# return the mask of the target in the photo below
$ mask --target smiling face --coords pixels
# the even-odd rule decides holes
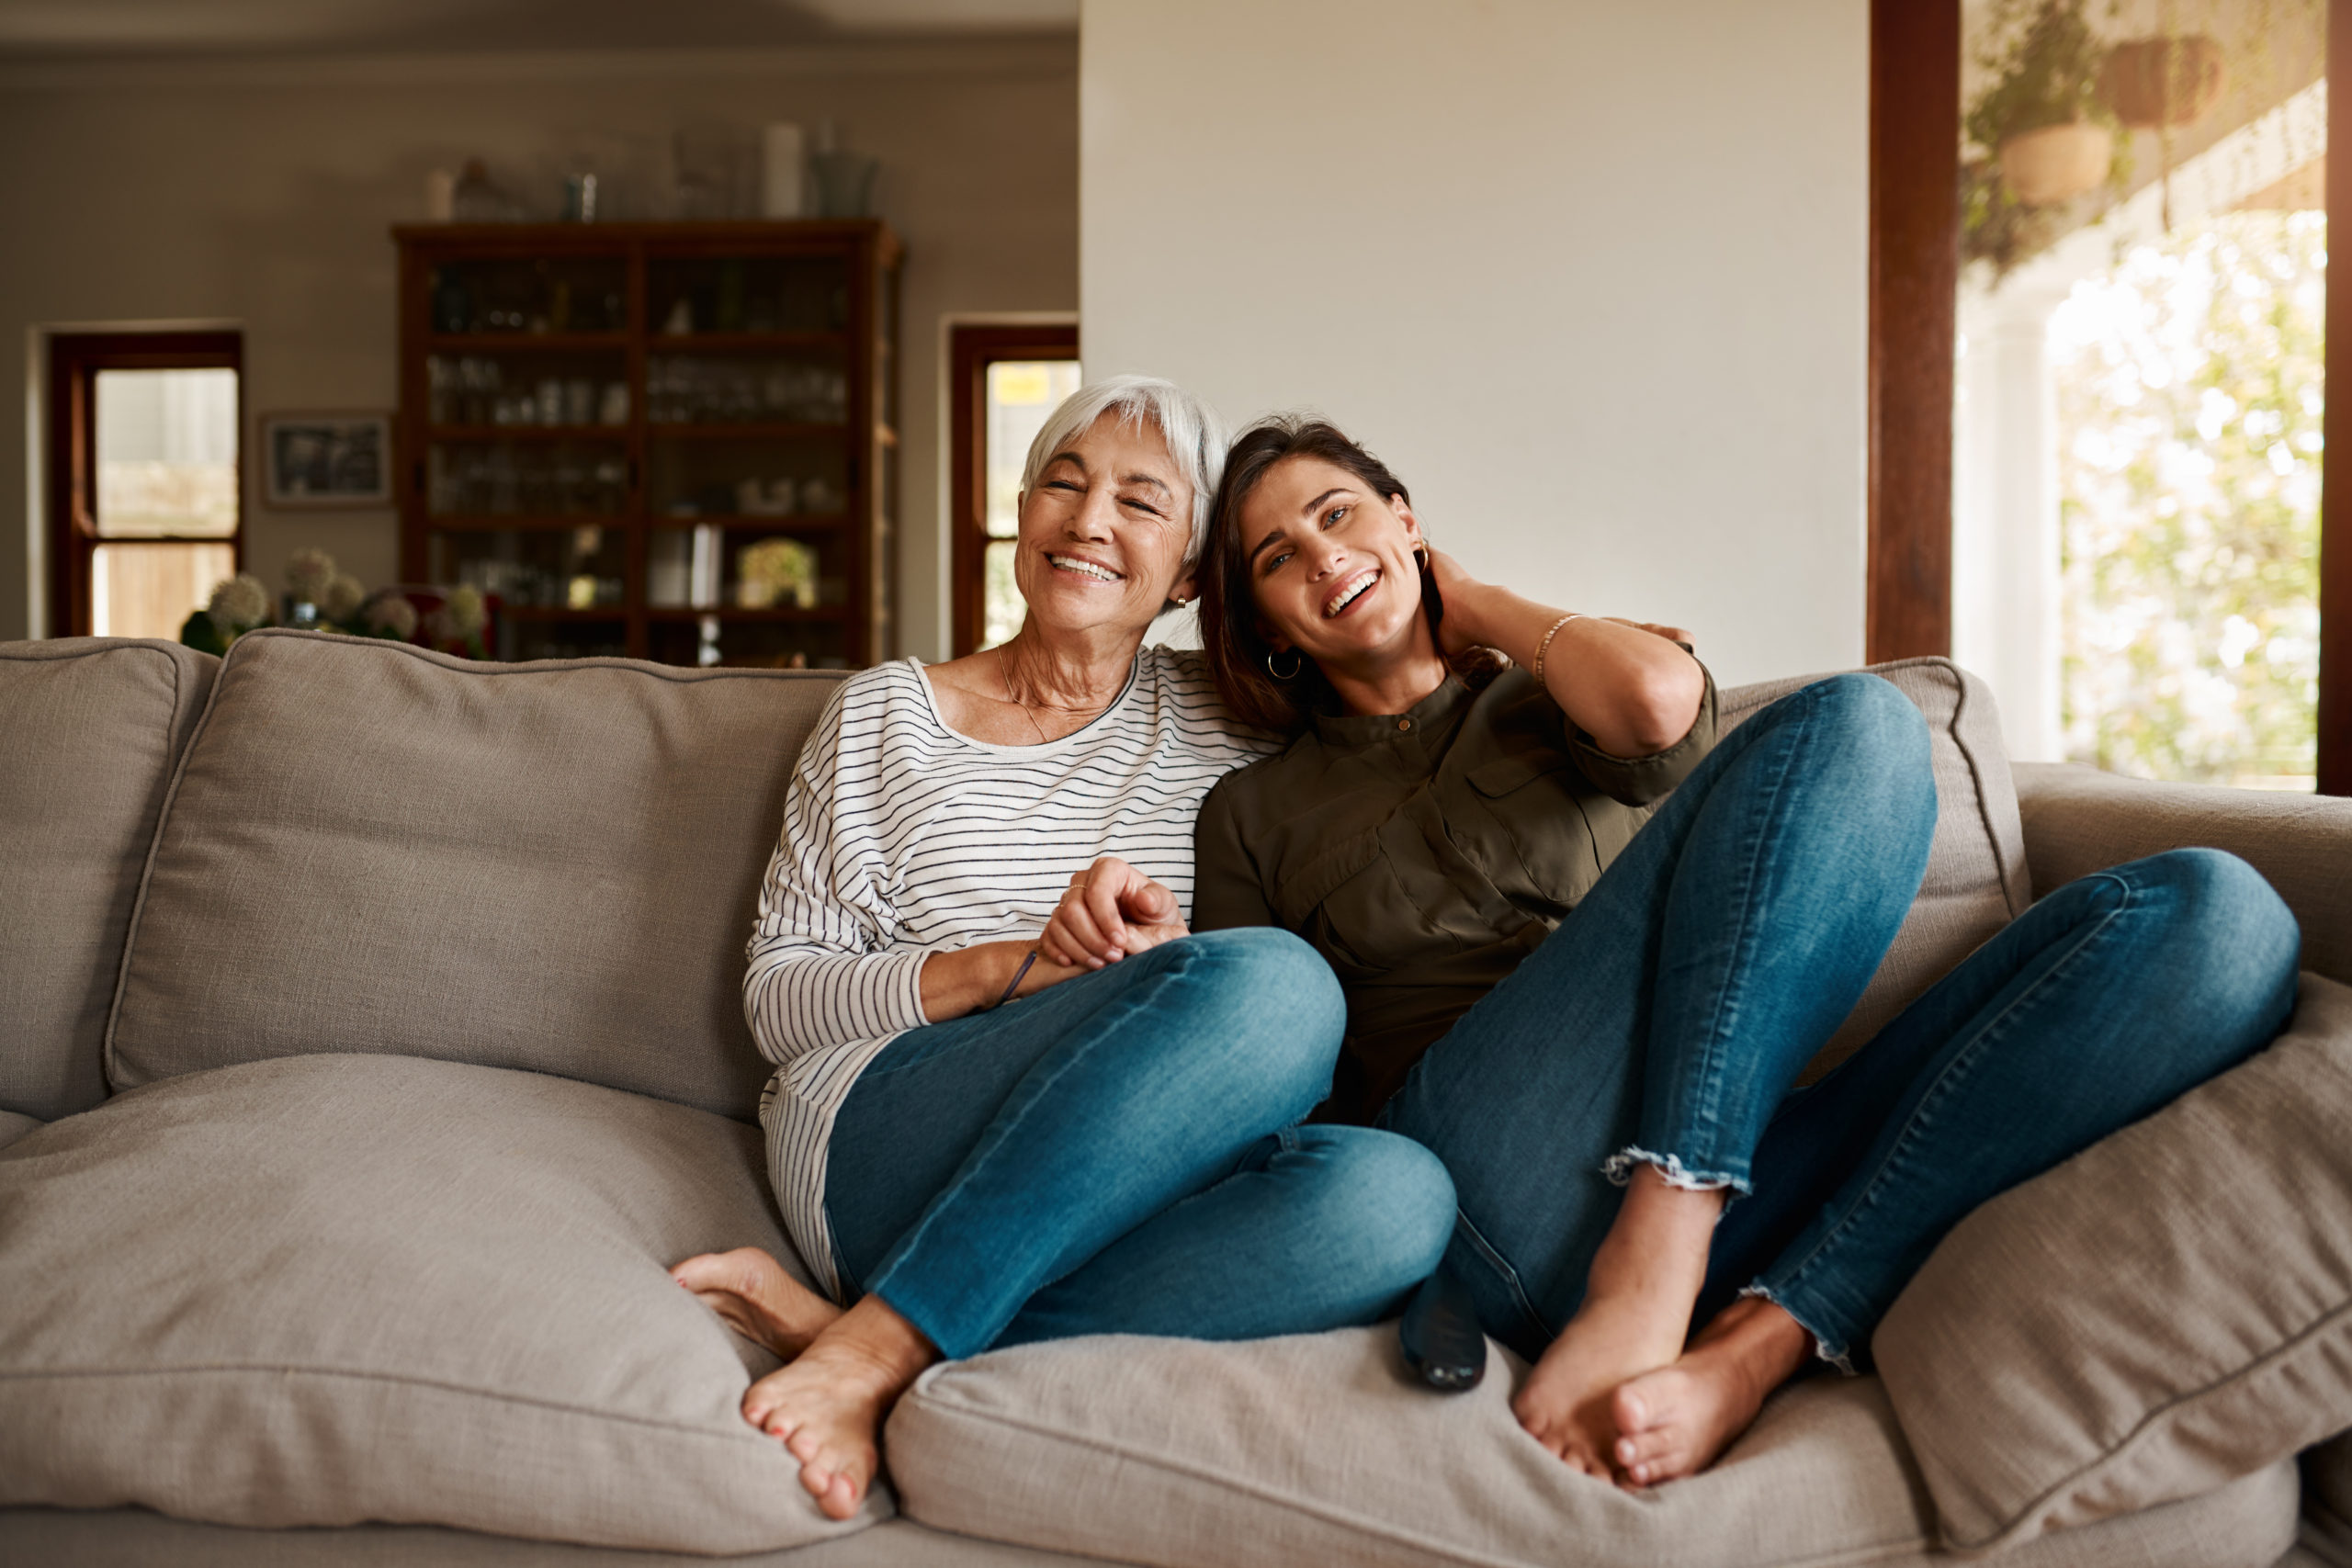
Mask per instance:
[[[1190,541],[1193,498],[1156,425],[1129,423],[1108,412],[1043,466],[1035,487],[1022,497],[1015,569],[1016,584],[1040,628],[1051,633],[1121,627],[1140,633],[1172,598],[1192,596],[1192,574],[1182,559]]]
[[[1416,547],[1421,539],[1418,520],[1401,497],[1381,497],[1351,470],[1317,457],[1300,456],[1283,459],[1264,473],[1240,511],[1240,536],[1252,599],[1266,640],[1280,651],[1295,649],[1327,669],[1363,670],[1389,657],[1419,651],[1428,634]]]

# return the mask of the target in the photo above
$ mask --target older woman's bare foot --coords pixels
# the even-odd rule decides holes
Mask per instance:
[[[1637,1486],[1654,1485],[1703,1471],[1754,1421],[1766,1397],[1795,1372],[1813,1353],[1813,1337],[1779,1306],[1760,1298],[1743,1298],[1720,1313],[1676,1363],[1624,1382],[1613,1394],[1612,1414],[1619,1435],[1612,1455],[1627,1481]]]
[[[1619,1434],[1612,1397],[1621,1384],[1670,1364],[1681,1354],[1724,1192],[1670,1187],[1652,1166],[1635,1170],[1618,1217],[1591,1263],[1586,1297],[1575,1316],[1546,1350],[1512,1400],[1513,1411],[1524,1430],[1574,1468],[1601,1480],[1614,1480],[1613,1451]]]
[[[794,1280],[774,1258],[758,1248],[743,1247],[722,1253],[696,1255],[672,1268],[671,1276],[707,1304],[740,1334],[788,1360],[800,1354],[820,1333],[842,1314],[842,1309]]]
[[[793,1362],[753,1383],[742,1401],[742,1415],[754,1426],[779,1438],[801,1464],[800,1480],[826,1515],[838,1520],[853,1517],[869,1489],[879,1464],[878,1438],[881,1423],[899,1395],[939,1354],[928,1338],[879,1298],[868,1295],[818,1335]]]

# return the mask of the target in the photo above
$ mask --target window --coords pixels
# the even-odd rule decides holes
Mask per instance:
[[[1003,642],[1018,629],[1023,610],[1012,576],[1019,482],[1029,445],[1053,410],[1081,384],[1075,324],[961,324],[951,329],[951,408],[952,652],[958,656]]]
[[[2352,157],[2328,164],[2330,58],[2352,62],[2352,0],[2302,0],[2260,8],[2195,0],[2149,12],[2075,0],[1875,0],[1872,6],[1870,657],[1950,652],[1993,684],[2014,754],[2163,777],[2352,794],[2352,549],[2320,550],[2326,492],[2346,493],[2319,461],[2330,427],[2347,445],[2352,399],[2324,399],[2328,335],[2324,214],[2352,188]]]
[[[233,333],[62,334],[51,340],[51,630],[56,634],[176,638],[182,624],[241,563],[243,545],[239,467],[241,342]]]

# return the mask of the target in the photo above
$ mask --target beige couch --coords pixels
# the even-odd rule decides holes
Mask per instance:
[[[2309,974],[2290,1032],[2256,1060],[1973,1215],[1939,1250],[1875,1338],[1879,1376],[1798,1383],[1708,1475],[1635,1496],[1573,1477],[1510,1423],[1508,1374],[1457,1398],[1410,1386],[1385,1328],[1232,1346],[1108,1338],[1018,1349],[933,1370],[899,1407],[886,1434],[893,1483],[844,1524],[810,1508],[787,1458],[734,1414],[743,1386],[771,1363],[665,1278],[692,1251],[756,1243],[787,1258],[750,1118],[764,1074],[737,1008],[742,942],[793,754],[837,677],[586,661],[499,667],[316,634],[259,632],[219,662],[167,644],[81,640],[0,646],[0,1562],[650,1564],[729,1554],[797,1568],[941,1563],[1915,1564],[1988,1551],[2019,1565],[2352,1563],[2352,804],[2129,784],[2073,769],[2022,769],[2023,815],[1984,689],[1939,660],[1887,667],[1934,728],[1941,815],[1927,889],[1834,1056],[2049,886],[2173,844],[2218,843],[2253,859],[2301,914]],[[1794,682],[1724,694],[1734,719]]]

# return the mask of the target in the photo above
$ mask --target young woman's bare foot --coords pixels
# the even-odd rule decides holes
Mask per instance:
[[[801,1463],[800,1481],[828,1517],[842,1520],[854,1515],[870,1487],[879,1464],[878,1436],[882,1421],[901,1393],[939,1354],[929,1339],[878,1297],[868,1295],[818,1335],[793,1362],[753,1383],[742,1401],[742,1415],[754,1426],[779,1438]]]
[[[1621,1384],[1673,1362],[1682,1352],[1692,1307],[1703,1280],[1713,1228],[1725,1195],[1720,1190],[1696,1191],[1668,1186],[1654,1168],[1644,1165],[1634,1175],[1619,1214],[1591,1265],[1585,1300],[1575,1316],[1542,1357],[1511,1402],[1522,1428],[1572,1467],[1601,1480],[1615,1479],[1612,1453],[1619,1435],[1612,1396]]]
[[[671,1269],[672,1277],[707,1304],[740,1334],[788,1360],[799,1354],[821,1331],[842,1314],[842,1309],[795,1280],[774,1258],[758,1248],[745,1247],[723,1253],[695,1255]]]
[[[1627,1481],[1637,1486],[1654,1485],[1702,1472],[1753,1422],[1766,1397],[1794,1373],[1813,1353],[1813,1337],[1779,1306],[1760,1298],[1744,1298],[1724,1308],[1676,1363],[1627,1382],[1615,1391],[1611,1411],[1619,1435],[1612,1455]]]

